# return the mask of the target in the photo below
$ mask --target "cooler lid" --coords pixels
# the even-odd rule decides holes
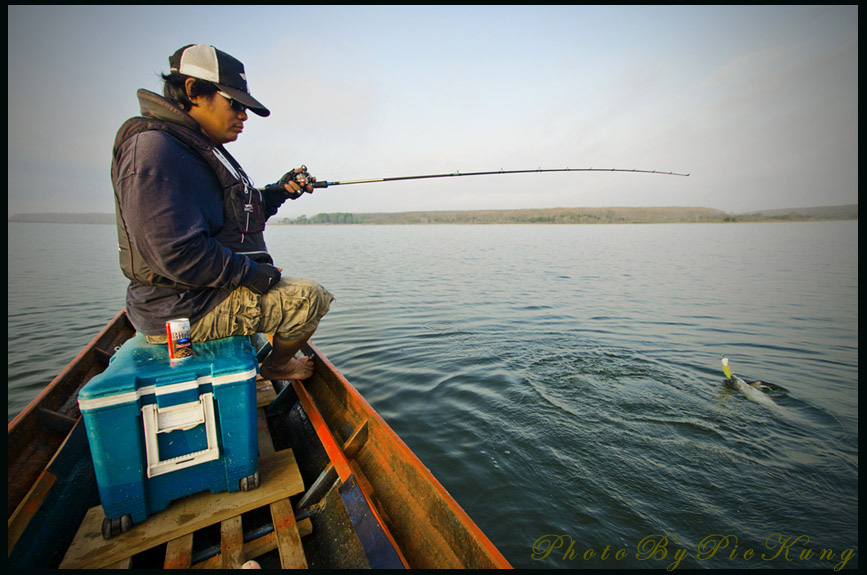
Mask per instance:
[[[92,378],[79,393],[79,401],[86,401],[81,409],[86,409],[88,400],[117,396],[124,401],[132,401],[148,393],[155,393],[157,388],[196,381],[201,385],[219,385],[235,383],[256,377],[258,364],[252,346],[247,337],[240,336],[193,344],[194,356],[173,363],[169,360],[167,345],[149,344],[141,333],[122,345],[112,358],[109,367],[102,373]]]

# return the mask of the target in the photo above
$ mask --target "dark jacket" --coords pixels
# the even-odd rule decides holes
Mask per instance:
[[[142,116],[130,119],[120,129],[116,138],[112,167],[112,179],[115,195],[121,269],[131,281],[127,291],[127,314],[137,330],[149,335],[163,334],[167,320],[186,316],[193,323],[220,303],[237,287],[251,284],[257,276],[259,262],[273,264],[264,241],[265,222],[287,198],[278,191],[256,190],[239,165],[223,147],[210,144],[194,119],[165,99],[151,92],[138,90]]]

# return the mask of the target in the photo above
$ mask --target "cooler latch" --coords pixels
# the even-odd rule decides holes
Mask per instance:
[[[207,393],[200,396],[198,401],[158,409],[156,404],[149,404],[142,407],[148,478],[220,458],[214,414],[213,393]],[[202,424],[206,427],[207,448],[202,450],[160,461],[157,434],[190,429]]]

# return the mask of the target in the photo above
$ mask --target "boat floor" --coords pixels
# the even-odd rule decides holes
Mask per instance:
[[[247,492],[198,493],[175,501],[166,509],[149,517],[126,532],[106,540],[102,536],[103,511],[101,506],[92,507],[85,516],[59,568],[203,568],[212,569],[239,568],[248,560],[258,560],[265,567],[308,568],[301,538],[312,533],[313,527],[309,517],[296,522],[290,497],[304,492],[303,482],[292,449],[275,450],[264,409],[277,396],[270,381],[259,379],[257,385],[258,434],[260,486]]]

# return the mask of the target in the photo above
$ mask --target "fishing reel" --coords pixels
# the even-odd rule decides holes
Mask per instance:
[[[300,168],[286,173],[279,181],[264,188],[265,189],[278,189],[290,199],[296,199],[308,191],[306,186],[311,185],[315,188],[327,187],[328,182],[316,182],[315,178],[310,175],[305,165],[302,165]],[[292,193],[285,191],[285,185],[294,181],[301,189]]]
[[[315,184],[315,179],[311,177],[307,169],[306,165],[302,165],[301,167],[294,171],[294,175],[292,179],[302,188],[302,191],[306,191],[307,184]]]
[[[306,191],[308,185],[310,185],[314,188],[327,188],[330,182],[324,181],[316,181],[316,178],[311,176],[307,170],[307,166],[303,165],[301,167],[294,171],[294,175],[292,179],[302,188],[302,193]]]

